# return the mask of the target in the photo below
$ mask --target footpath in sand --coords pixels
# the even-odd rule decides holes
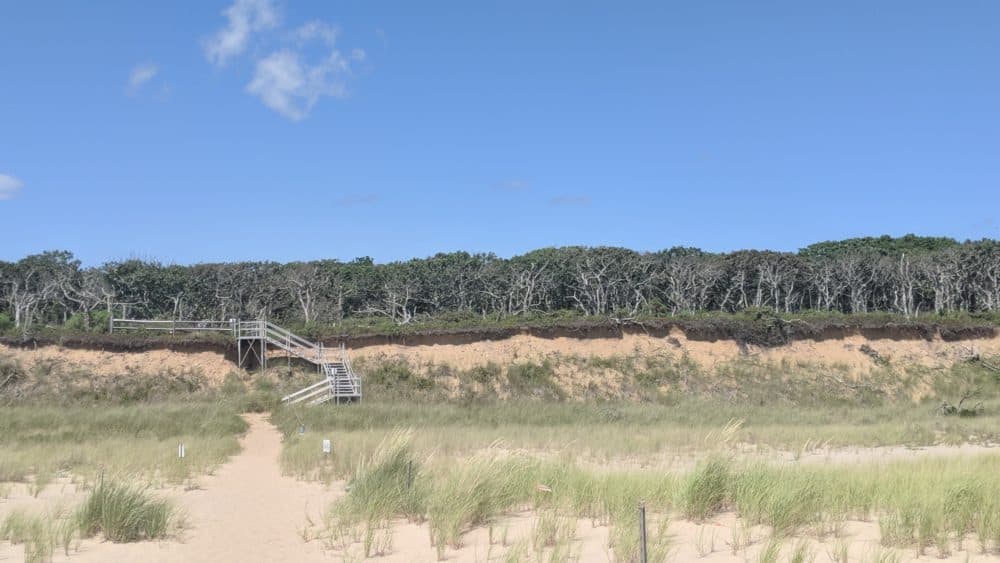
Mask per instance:
[[[321,522],[321,514],[340,493],[340,487],[329,489],[320,484],[299,481],[281,474],[278,461],[281,449],[281,434],[261,415],[248,415],[249,430],[243,441],[241,453],[219,468],[215,474],[200,479],[201,489],[178,494],[174,499],[177,506],[186,515],[187,527],[179,538],[167,541],[117,544],[86,541],[67,558],[59,551],[54,559],[78,563],[116,561],[171,562],[211,562],[332,561],[330,554],[323,552],[320,542],[305,542],[299,534],[309,518],[317,524]]]

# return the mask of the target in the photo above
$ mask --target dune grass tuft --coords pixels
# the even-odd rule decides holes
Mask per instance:
[[[54,549],[55,541],[51,521],[43,516],[31,515],[22,511],[16,511],[7,515],[0,524],[0,541],[8,541],[13,545],[24,545],[25,562],[40,562],[50,560]]]
[[[716,455],[701,463],[697,467],[688,477],[684,484],[681,494],[681,504],[684,515],[688,518],[697,521],[701,521],[724,509],[728,494],[729,483],[731,476],[730,461],[723,457]]]
[[[106,539],[113,542],[132,542],[167,537],[175,516],[174,508],[168,501],[155,498],[142,486],[106,480],[102,478],[78,510],[76,516],[81,536],[89,538],[99,533]]]
[[[640,502],[645,503],[649,517],[648,535],[660,554],[669,552],[670,540],[665,524],[677,517],[701,522],[725,511],[734,511],[739,519],[731,544],[734,554],[747,549],[754,527],[766,528],[772,540],[760,555],[771,561],[782,542],[807,538],[823,541],[830,535],[841,539],[845,523],[850,519],[877,520],[884,549],[876,557],[890,557],[894,549],[913,549],[917,555],[930,553],[941,557],[974,547],[983,552],[1000,550],[1000,503],[993,497],[1000,488],[1000,474],[995,469],[1000,456],[990,453],[950,458],[928,458],[843,466],[782,464],[745,460],[716,450],[688,472],[673,473],[654,470],[599,470],[580,465],[569,457],[541,458],[504,447],[492,447],[463,458],[430,456],[419,464],[413,459],[412,430],[391,433],[357,469],[348,496],[332,508],[339,521],[366,525],[365,544],[377,544],[394,517],[418,522],[427,519],[431,541],[443,559],[446,549],[461,548],[465,534],[476,527],[495,527],[508,515],[534,509],[538,519],[529,546],[536,553],[549,549],[563,553],[572,548],[573,537],[559,531],[559,519],[589,518],[596,526],[609,526],[609,547],[616,561],[633,558],[638,540],[636,512]],[[789,556],[802,562],[814,559],[815,553],[805,541],[790,545]]]

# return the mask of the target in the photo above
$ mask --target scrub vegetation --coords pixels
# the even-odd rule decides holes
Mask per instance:
[[[902,237],[870,237],[816,243],[793,253],[751,249],[719,254],[681,246],[648,253],[613,247],[579,247],[543,248],[505,259],[491,253],[443,252],[427,258],[378,264],[366,257],[348,261],[214,263],[179,266],[131,258],[86,268],[68,251],[51,251],[0,264],[0,332],[23,335],[51,332],[58,334],[107,331],[109,316],[179,320],[268,318],[313,339],[326,335],[393,334],[475,328],[491,330],[530,323],[538,326],[619,325],[623,322],[689,317],[692,330],[711,326],[738,338],[743,332],[760,344],[773,344],[800,328],[775,321],[753,323],[759,313],[802,316],[792,320],[839,324],[839,315],[889,314],[904,320],[985,327],[1000,313],[1000,245],[994,240],[960,242],[947,238],[909,235]],[[748,319],[732,319],[732,313],[747,313]]]

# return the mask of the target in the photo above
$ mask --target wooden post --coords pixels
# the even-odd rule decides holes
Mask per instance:
[[[639,507],[640,546],[640,563],[648,563],[647,550],[646,518],[646,510],[644,502],[640,502]]]

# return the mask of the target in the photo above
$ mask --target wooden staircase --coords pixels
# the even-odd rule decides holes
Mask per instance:
[[[267,365],[267,347],[280,349],[288,354],[305,360],[317,366],[322,380],[286,396],[281,400],[289,404],[316,404],[360,400],[362,395],[360,379],[353,369],[343,343],[332,352],[320,343],[314,343],[266,320],[246,321],[167,321],[124,319],[111,319],[111,331],[132,330],[148,330],[178,332],[195,332],[200,331],[231,332],[237,340],[239,361],[242,368],[246,356],[253,350],[262,367]],[[246,344],[247,354],[243,353]]]
[[[283,328],[266,321],[245,321],[240,323],[239,337],[245,340],[260,340],[271,346],[281,349],[290,354],[308,361],[318,366],[323,379],[316,383],[284,397],[282,401],[291,404],[303,403],[310,404],[319,404],[331,401],[337,402],[361,399],[361,386],[360,379],[352,368],[343,344],[334,354],[322,345],[307,340]]]

